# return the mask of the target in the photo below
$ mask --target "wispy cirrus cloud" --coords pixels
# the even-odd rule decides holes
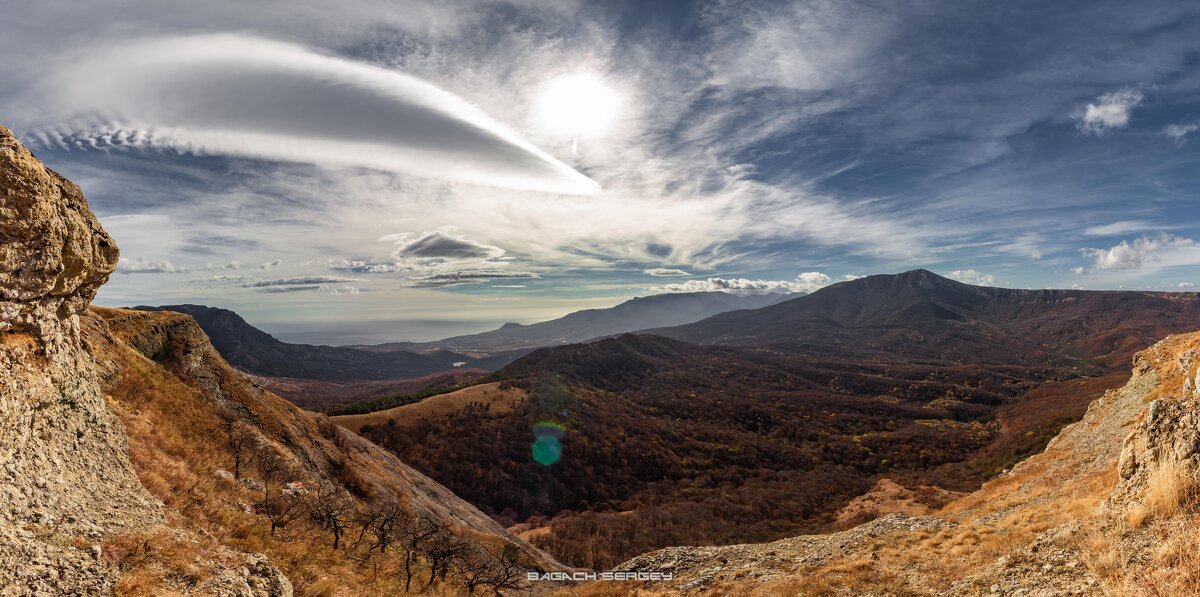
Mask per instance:
[[[344,283],[357,281],[355,279],[334,277],[330,276],[305,276],[301,277],[292,277],[250,281],[243,284],[242,286],[248,288],[260,288],[290,286],[301,286]]]
[[[680,269],[672,268],[652,268],[643,270],[644,274],[654,277],[687,276],[692,275],[688,272]]]

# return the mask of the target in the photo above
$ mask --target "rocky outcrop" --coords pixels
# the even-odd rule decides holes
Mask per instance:
[[[50,590],[55,594],[102,594],[110,591],[115,574],[98,556],[98,541],[112,533],[155,526],[162,521],[161,505],[143,489],[128,460],[125,432],[104,402],[91,355],[81,346],[78,317],[117,264],[118,248],[93,215],[78,187],[41,164],[4,127],[0,127],[0,430],[0,580],[0,595],[24,595]]]
[[[1187,488],[1200,485],[1200,334],[1171,336],[1140,355],[1139,365],[1159,376],[1164,382],[1145,396],[1146,403],[1123,442],[1118,468],[1119,484],[1106,505],[1115,511],[1144,505],[1153,485],[1171,482],[1182,484],[1177,491],[1186,492]],[[1162,477],[1164,471],[1174,479]]]
[[[115,242],[101,227],[78,186],[46,167],[21,145],[8,129],[0,126],[0,288],[0,331],[30,334],[52,352],[59,349],[69,351],[77,346],[78,314],[83,311],[116,267],[119,255]]]

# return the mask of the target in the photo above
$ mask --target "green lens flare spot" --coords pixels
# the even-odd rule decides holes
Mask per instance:
[[[541,435],[533,442],[531,450],[533,459],[538,463],[545,466],[551,465],[558,461],[561,457],[562,451],[562,447],[558,438],[552,435]]]

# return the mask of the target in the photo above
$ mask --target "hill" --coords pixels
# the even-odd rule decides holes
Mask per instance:
[[[251,325],[235,312],[225,309],[196,305],[137,306],[136,311],[174,311],[192,316],[210,338],[218,351],[230,364],[256,374],[274,377],[338,381],[386,380],[418,377],[455,369],[455,363],[471,364],[472,358],[446,351],[416,353],[408,351],[372,352],[343,347],[286,343]]]
[[[409,350],[450,350],[479,356],[587,341],[603,337],[653,328],[686,324],[729,311],[761,308],[797,295],[793,294],[773,294],[741,296],[723,292],[696,292],[692,293],[662,294],[635,298],[610,308],[581,310],[553,320],[527,325],[509,323],[496,330],[478,334],[459,336],[429,343],[399,343],[353,346],[358,349],[376,351]]]
[[[1180,324],[1200,318],[1200,294],[1126,291],[1026,290],[973,286],[945,278],[923,269],[895,275],[874,275],[826,287],[806,296],[756,310],[721,314],[692,324],[647,331],[692,343],[747,346],[771,346],[781,350],[827,355],[876,353],[898,351],[908,355],[959,362],[1042,364],[1065,358],[1097,359],[1107,368],[1123,367],[1136,352],[1168,334],[1181,331]]]
[[[461,594],[469,590],[515,588],[527,569],[564,570],[562,566],[388,452],[265,391],[223,361],[192,317],[176,313],[87,308],[118,262],[118,247],[92,214],[79,188],[39,163],[6,129],[0,127],[0,188],[4,188],[0,232],[6,238],[0,258],[0,499],[0,595],[236,595],[252,597],[351,594]]]
[[[399,430],[385,423],[363,427],[363,435],[388,448],[506,524],[543,528],[534,541],[570,564],[603,567],[656,546],[753,542],[830,529],[847,503],[887,477],[908,487],[931,486],[967,492],[1042,448],[1059,429],[1081,417],[1088,403],[1125,380],[1111,364],[1150,343],[1149,336],[1192,328],[1200,311],[1198,295],[1130,292],[1026,291],[972,287],[919,271],[839,285],[762,309],[726,313],[697,323],[664,331],[708,346],[643,333],[535,351],[495,374],[529,393],[529,398],[506,414],[475,407]],[[548,447],[560,460],[540,464],[531,446]]]

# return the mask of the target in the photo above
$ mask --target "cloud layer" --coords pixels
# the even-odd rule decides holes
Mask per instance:
[[[994,276],[990,274],[983,274],[973,269],[967,269],[963,270],[954,270],[945,274],[948,278],[968,284],[980,286],[996,286],[996,280]]]
[[[22,123],[43,146],[83,149],[134,147],[164,148],[187,153],[228,155],[339,166],[354,166],[478,184],[559,193],[590,194],[600,190],[595,182],[527,142],[468,102],[423,80],[383,68],[320,54],[295,45],[235,33],[194,36],[136,39],[64,57],[34,88],[27,104],[42,106],[33,122]]]
[[[714,277],[698,280],[689,280],[685,282],[665,285],[658,290],[666,292],[706,292],[721,291],[747,294],[812,292],[833,282],[828,275],[818,272],[805,272],[798,275],[795,280],[772,280]]]

